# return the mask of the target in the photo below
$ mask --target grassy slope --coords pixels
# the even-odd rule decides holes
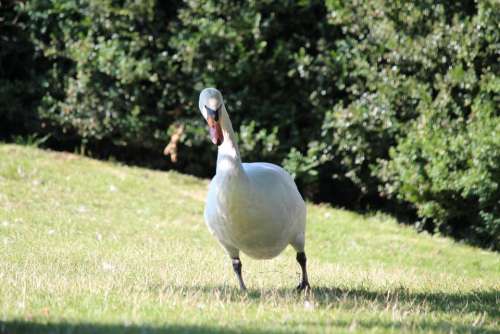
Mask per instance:
[[[299,269],[291,248],[271,261],[255,261],[243,256],[243,268],[249,294],[239,294],[230,263],[203,223],[202,213],[207,182],[189,176],[121,166],[66,154],[10,145],[0,145],[0,333],[35,332],[75,333],[134,332],[159,333],[175,331],[196,332],[368,332],[498,332],[500,321],[500,255],[454,243],[447,239],[416,234],[411,228],[400,226],[391,218],[378,215],[368,217],[323,206],[309,205],[306,250],[308,254],[310,278],[314,288],[311,296],[298,295],[292,290],[299,280]]]

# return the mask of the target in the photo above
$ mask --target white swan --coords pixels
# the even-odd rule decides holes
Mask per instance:
[[[216,174],[210,183],[204,216],[209,229],[230,256],[242,290],[246,290],[241,273],[240,251],[255,259],[267,259],[275,257],[285,249],[288,244],[292,245],[297,252],[297,258],[302,270],[302,280],[297,288],[301,290],[309,288],[304,248],[305,236],[306,206],[291,176],[279,166],[268,163],[242,163],[231,123],[220,92],[214,88],[206,88],[199,95],[199,109],[208,123],[210,136],[213,143],[218,145],[218,153]]]

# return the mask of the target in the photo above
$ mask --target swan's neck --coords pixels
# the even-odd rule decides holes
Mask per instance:
[[[233,130],[232,125],[224,105],[221,114],[221,126],[224,138],[223,143],[218,147],[217,168],[216,174],[221,174],[226,173],[231,174],[238,174],[243,172],[239,150],[237,144],[236,137]]]

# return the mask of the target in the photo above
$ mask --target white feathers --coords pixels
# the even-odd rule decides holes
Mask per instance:
[[[203,106],[207,105],[209,99],[215,98],[221,107],[220,123],[224,137],[224,142],[218,147],[217,172],[210,184],[205,210],[205,221],[211,231],[223,246],[231,257],[237,257],[240,250],[254,258],[262,259],[275,257],[290,243],[298,252],[302,252],[304,248],[306,213],[306,206],[291,176],[279,166],[268,163],[241,163],[240,157],[231,123],[223,102],[221,93],[212,88],[202,91],[199,102],[200,110],[205,117]],[[215,102],[210,100],[211,109]]]

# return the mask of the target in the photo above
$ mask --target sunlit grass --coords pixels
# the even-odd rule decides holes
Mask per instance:
[[[0,145],[0,333],[73,333],[138,332],[145,333],[190,332],[348,332],[497,333],[500,325],[500,254],[457,244],[448,239],[416,233],[413,229],[399,225],[391,218],[383,215],[364,216],[326,206],[309,205],[306,247],[312,292],[309,296],[299,295],[293,291],[299,280],[299,270],[292,248],[271,261],[256,261],[242,256],[244,275],[249,291],[246,295],[239,292],[230,262],[204,225],[202,217],[207,181],[171,172],[160,172],[97,161],[73,155],[11,145]]]

